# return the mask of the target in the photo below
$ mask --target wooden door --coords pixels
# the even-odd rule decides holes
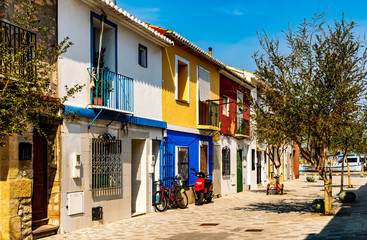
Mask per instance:
[[[200,148],[200,170],[198,170],[202,172],[206,175],[208,175],[208,146],[206,145],[201,145]]]
[[[243,190],[243,184],[242,177],[243,179],[242,170],[242,149],[238,149],[237,152],[237,192],[242,192]]]
[[[33,179],[33,184],[32,207],[32,215],[33,221],[47,218],[47,169],[47,144],[46,140],[42,136],[37,133],[34,133],[33,138],[34,149],[33,168],[34,172]]]

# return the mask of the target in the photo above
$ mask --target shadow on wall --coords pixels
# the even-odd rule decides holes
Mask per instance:
[[[364,227],[367,222],[367,185],[365,185],[356,190],[352,191],[356,194],[357,198],[354,203],[344,203],[336,214],[332,219],[320,233],[313,233],[308,235],[307,239],[324,239],[327,237],[332,237],[335,239],[367,239],[367,229]]]

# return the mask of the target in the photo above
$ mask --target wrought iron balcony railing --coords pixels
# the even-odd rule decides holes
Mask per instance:
[[[99,69],[98,74],[96,68],[89,68],[90,78],[92,85],[90,90],[91,102],[92,107],[103,108],[122,111],[132,113],[134,112],[134,82],[132,78],[123,75],[106,69]]]
[[[249,137],[250,135],[250,127],[249,120],[240,118],[241,119],[237,119],[237,124],[236,135],[239,136],[245,136]]]
[[[199,104],[199,125],[206,125],[210,126],[219,127],[219,105],[213,102],[209,101],[200,101]]]
[[[26,67],[25,64],[26,62],[30,62],[34,57],[36,45],[36,34],[14,25],[0,20],[0,45],[2,49],[2,54],[7,54],[7,56],[11,56],[13,64],[12,65],[14,69],[10,69],[10,66],[5,66],[1,69],[5,72],[14,71],[21,73],[24,72]],[[3,57],[0,57],[0,65],[4,65],[5,61]],[[31,67],[33,71],[35,67]],[[16,65],[20,66],[14,68]],[[22,52],[22,54],[18,53]],[[27,66],[28,68],[31,66]]]

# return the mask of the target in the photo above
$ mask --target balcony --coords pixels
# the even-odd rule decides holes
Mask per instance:
[[[250,129],[249,120],[241,118],[237,119],[237,127],[235,136],[241,138],[248,138],[250,135]]]
[[[0,66],[3,66],[0,70],[0,74],[12,74],[17,73],[23,75],[28,73],[33,74],[36,69],[35,65],[31,62],[34,57],[35,53],[36,43],[36,34],[6,22],[0,20],[0,42],[2,51],[2,54],[6,54],[4,58],[0,56]],[[6,62],[10,60],[14,63],[9,66]]]
[[[207,130],[213,130],[218,131],[220,130],[219,125],[219,105],[213,102],[209,101],[200,101],[199,104],[199,122],[198,129]]]
[[[91,107],[94,108],[104,109],[121,112],[130,113],[134,113],[134,82],[132,78],[123,75],[106,69],[101,69],[97,72],[97,68],[89,68],[90,77],[90,81],[92,85],[90,90],[91,102]]]

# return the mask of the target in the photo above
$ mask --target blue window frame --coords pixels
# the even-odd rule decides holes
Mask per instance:
[[[91,30],[90,42],[91,56],[91,60],[90,58],[92,68],[95,67],[93,63],[95,62],[95,51],[96,51],[95,47],[97,43],[95,37],[94,19],[95,20],[103,21],[102,20],[102,16],[92,11],[91,12],[90,18]],[[113,53],[114,63],[111,67],[116,69],[108,69],[112,71],[118,72],[118,54],[117,56],[118,50],[118,43],[117,45],[118,39],[117,37],[118,33],[118,29],[117,24],[116,24],[112,22],[107,19],[105,19],[105,24],[107,25],[114,30],[114,37],[113,35],[114,42],[114,49]]]
[[[138,53],[138,57],[139,65],[145,68],[149,67],[148,66],[147,58],[148,54],[147,47],[141,44],[139,44]]]

